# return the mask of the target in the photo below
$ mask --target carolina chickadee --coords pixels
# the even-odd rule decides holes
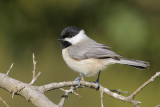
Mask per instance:
[[[122,64],[128,65],[134,67],[141,69],[146,69],[149,67],[149,63],[148,62],[130,59],[122,58],[123,57],[110,50],[110,47],[106,45],[98,43],[90,38],[86,35],[84,30],[73,26],[71,26],[66,28],[62,31],[60,40],[62,45],[62,55],[64,60],[69,67],[73,70],[79,73],[80,73],[80,75],[77,79],[79,80],[81,77],[86,76],[93,76],[97,74],[99,72],[96,82],[99,83],[99,76],[101,71],[105,69],[109,65],[117,63]]]

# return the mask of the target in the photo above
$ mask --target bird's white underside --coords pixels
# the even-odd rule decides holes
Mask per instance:
[[[108,65],[116,63],[114,59],[108,58],[110,59],[95,59],[93,58],[81,60],[76,60],[70,57],[68,53],[68,48],[66,48],[62,50],[62,54],[63,58],[68,66],[73,70],[81,74],[83,74],[87,76],[93,76],[97,74],[98,72],[103,70],[106,69],[106,68]]]

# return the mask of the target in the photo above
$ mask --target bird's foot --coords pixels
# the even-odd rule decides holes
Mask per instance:
[[[78,77],[73,81],[77,81],[78,82],[78,86],[80,86],[80,77]]]
[[[97,87],[95,88],[97,92],[99,89],[100,85],[99,81],[95,80],[97,81],[94,81],[92,82],[97,84]]]
[[[77,77],[74,81],[77,81],[78,82],[78,86],[80,86],[80,80],[84,75],[85,74],[81,74],[81,75]]]

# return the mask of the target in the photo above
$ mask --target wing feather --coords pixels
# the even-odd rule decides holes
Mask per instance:
[[[77,60],[82,60],[90,58],[102,59],[107,58],[117,58],[121,56],[117,54],[109,49],[110,47],[106,45],[98,43],[91,39],[87,39],[87,40],[80,43],[76,45],[74,45],[70,47],[69,48],[69,52],[68,50],[70,57],[71,57]]]

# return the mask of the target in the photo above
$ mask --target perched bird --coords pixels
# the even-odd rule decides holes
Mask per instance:
[[[62,47],[62,55],[64,60],[69,67],[80,74],[80,76],[75,79],[79,81],[80,81],[80,78],[84,76],[93,76],[97,74],[98,72],[98,77],[96,81],[98,84],[99,86],[99,80],[100,72],[105,69],[106,69],[108,65],[114,64],[116,63],[128,65],[137,68],[142,69],[146,69],[149,67],[149,63],[148,62],[130,59],[124,58],[116,53],[110,50],[110,47],[106,45],[99,43],[90,38],[86,35],[84,30],[76,27],[74,26],[69,26],[71,27],[67,27],[62,31],[61,36],[61,38],[57,40],[61,41]]]

